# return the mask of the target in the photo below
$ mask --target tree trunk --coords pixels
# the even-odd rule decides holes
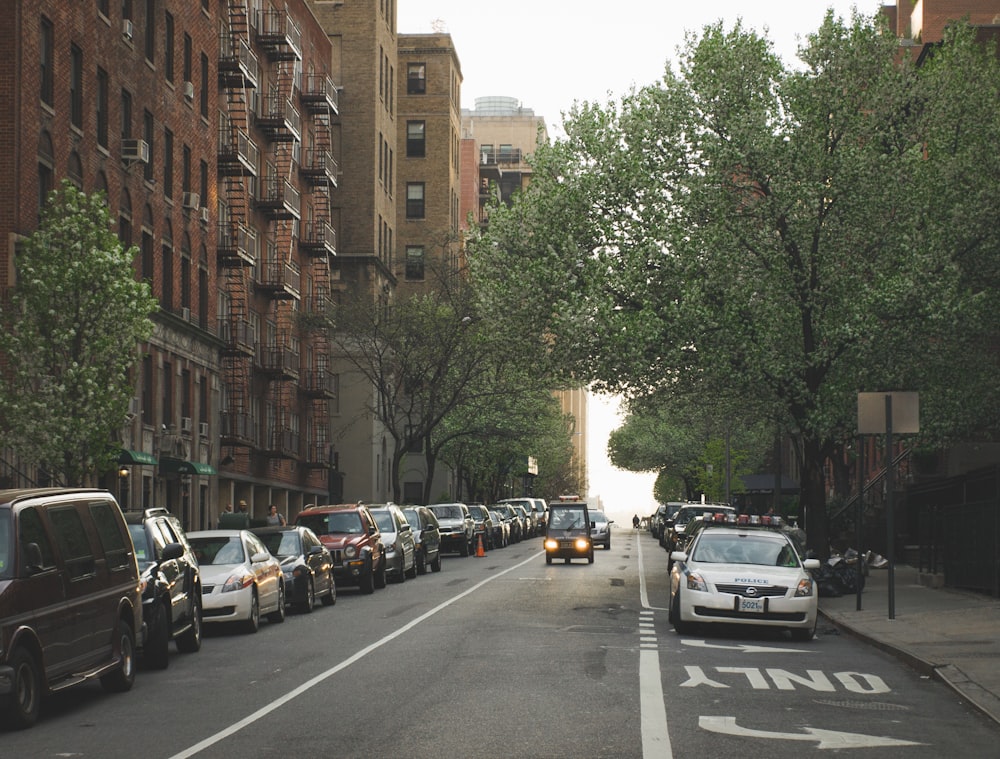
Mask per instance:
[[[820,443],[813,439],[803,439],[802,444],[803,456],[800,477],[801,512],[804,522],[802,526],[806,533],[807,546],[814,551],[818,558],[825,559],[829,556],[828,518],[826,503],[824,467],[825,456]]]

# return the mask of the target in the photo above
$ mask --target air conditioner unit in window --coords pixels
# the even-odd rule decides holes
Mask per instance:
[[[192,421],[190,417],[181,417],[181,431],[185,433],[190,433],[192,429]]]
[[[185,321],[190,321],[191,317],[191,312],[189,307],[182,307],[181,312],[182,319]]]
[[[133,22],[129,19],[123,19],[122,26],[122,35],[126,40],[131,41],[133,37]]]
[[[201,422],[199,426],[200,437],[205,438],[209,437],[209,426],[208,422]]]
[[[198,193],[188,192],[184,192],[182,199],[182,204],[185,209],[197,209],[200,205],[200,197]]]
[[[209,209],[206,207],[200,207],[200,218],[201,222],[207,224],[209,221]]]
[[[184,95],[188,100],[192,100],[194,96],[194,87],[193,83],[189,81],[185,81],[183,84],[183,91]]]
[[[129,414],[133,417],[138,416],[141,412],[141,404],[139,398],[131,398],[130,401],[129,410]]]
[[[122,142],[122,159],[125,161],[139,161],[143,163],[149,163],[149,145],[144,140],[138,139],[124,139]]]

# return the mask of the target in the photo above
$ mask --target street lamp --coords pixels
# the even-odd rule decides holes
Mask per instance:
[[[118,472],[119,480],[119,501],[123,511],[127,511],[128,491],[128,487],[130,471],[126,466],[121,466]]]

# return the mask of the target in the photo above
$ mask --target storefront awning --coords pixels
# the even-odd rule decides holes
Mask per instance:
[[[217,471],[213,466],[199,462],[179,459],[168,457],[161,457],[159,464],[161,473],[173,473],[185,475],[216,475]]]
[[[151,454],[145,452],[126,449],[121,449],[117,460],[119,464],[126,465],[132,464],[141,465],[155,465],[158,463],[156,458]]]

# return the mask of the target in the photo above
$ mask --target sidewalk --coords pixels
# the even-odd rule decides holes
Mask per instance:
[[[820,613],[839,628],[900,658],[918,670],[945,682],[960,696],[996,722],[1000,724],[1000,600],[984,594],[943,588],[935,589],[920,584],[917,568],[898,564],[894,574],[894,619],[888,619],[888,569],[871,569],[862,597],[862,611],[857,611],[857,595],[853,594],[835,598],[822,597],[818,600]]]

